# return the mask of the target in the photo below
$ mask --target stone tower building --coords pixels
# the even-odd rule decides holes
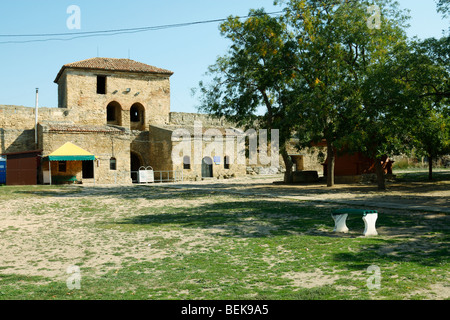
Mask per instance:
[[[162,124],[169,122],[170,104],[170,78],[173,72],[127,59],[94,58],[78,62],[67,64],[62,67],[55,80],[58,85],[58,107],[70,110],[84,111],[83,124],[104,125],[117,125],[132,130],[148,131],[149,123]]]

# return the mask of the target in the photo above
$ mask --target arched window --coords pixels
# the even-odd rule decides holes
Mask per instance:
[[[117,170],[117,162],[116,158],[112,157],[110,160],[110,170],[113,171]]]
[[[131,129],[138,130],[143,130],[145,122],[145,108],[139,103],[134,103],[130,109],[130,115]]]
[[[183,168],[186,169],[191,169],[190,157],[188,156],[184,156],[183,161]]]
[[[114,125],[121,125],[121,107],[119,103],[115,102],[112,102],[108,104],[107,109],[107,124]]]

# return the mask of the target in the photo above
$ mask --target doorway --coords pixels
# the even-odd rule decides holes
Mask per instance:
[[[82,161],[82,178],[85,179],[93,179],[94,177],[94,161]]]
[[[131,152],[131,161],[130,159],[131,167],[130,165],[131,176],[133,183],[139,182],[138,181],[138,176],[139,170],[142,166],[143,165],[141,160],[138,154]]]
[[[202,163],[202,178],[212,178],[213,176],[213,162],[211,158],[209,157],[204,157]]]

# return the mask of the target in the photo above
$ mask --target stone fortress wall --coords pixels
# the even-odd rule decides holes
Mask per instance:
[[[20,106],[12,106],[0,105],[0,153],[12,153],[24,151],[36,150],[37,148],[35,141],[35,108]],[[38,114],[38,118],[40,122],[48,120],[65,122],[70,121],[77,117],[78,112],[65,109],[51,108],[39,108]]]
[[[121,135],[115,134],[112,139],[109,133],[88,132],[76,134],[72,133],[55,131],[46,133],[45,141],[36,146],[34,133],[35,121],[35,108],[31,107],[0,105],[0,153],[10,153],[40,149],[48,153],[60,146],[66,141],[72,141],[87,150],[102,150],[106,144],[111,150],[111,141],[115,141],[115,150],[99,153],[99,168],[98,176],[105,177],[101,181],[107,183],[128,180],[127,175],[130,170],[129,153],[133,152],[138,155],[144,167],[150,166],[155,170],[183,170],[182,165],[174,166],[171,160],[171,151],[174,144],[171,140],[172,131],[163,129],[150,125],[148,131],[126,130]],[[38,116],[39,123],[48,123],[94,125],[105,125],[106,114],[100,110],[92,110],[88,113],[91,119],[86,119],[87,110],[79,110],[75,108],[55,108],[39,107]],[[195,121],[201,121],[203,128],[233,126],[224,119],[213,118],[207,115],[192,113],[170,112],[168,122],[162,123],[173,130],[194,125]],[[272,174],[284,171],[284,164],[281,156],[279,160],[280,167],[276,168],[258,164],[254,165],[240,166],[236,164],[231,165],[229,169],[224,169],[223,156],[220,164],[214,165],[214,172],[219,178],[241,176],[248,174]],[[321,172],[322,168],[318,160],[318,149],[311,152],[303,151],[300,157],[296,156],[296,170],[316,170]],[[198,180],[201,170],[201,165],[193,163],[191,168],[184,170],[183,175],[186,180]],[[113,156],[119,159],[117,172],[126,172],[127,174],[121,174],[108,172],[109,161]],[[293,154],[300,154],[292,146],[289,151]],[[77,170],[78,177],[81,171]],[[191,149],[193,155],[195,150]]]

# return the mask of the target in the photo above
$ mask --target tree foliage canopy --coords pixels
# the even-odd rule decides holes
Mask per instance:
[[[221,34],[231,41],[228,53],[218,58],[215,64],[209,68],[208,73],[212,80],[208,83],[200,82],[201,102],[200,110],[218,116],[224,116],[240,125],[280,129],[281,151],[294,133],[300,148],[310,147],[312,143],[327,141],[329,159],[333,160],[335,151],[362,152],[376,160],[385,155],[400,152],[417,144],[419,140],[411,132],[418,132],[416,119],[434,119],[432,123],[423,123],[423,127],[448,128],[437,120],[448,115],[450,59],[450,37],[420,41],[408,39],[405,32],[408,17],[395,0],[281,0],[274,3],[283,6],[283,14],[276,16],[269,15],[262,9],[251,11],[249,18],[230,17],[220,27]],[[438,7],[441,12],[448,13],[450,5],[449,0],[439,0]],[[329,166],[328,185],[333,185],[333,165],[332,160]],[[282,157],[289,162],[286,152]],[[445,140],[446,135],[437,135]]]

